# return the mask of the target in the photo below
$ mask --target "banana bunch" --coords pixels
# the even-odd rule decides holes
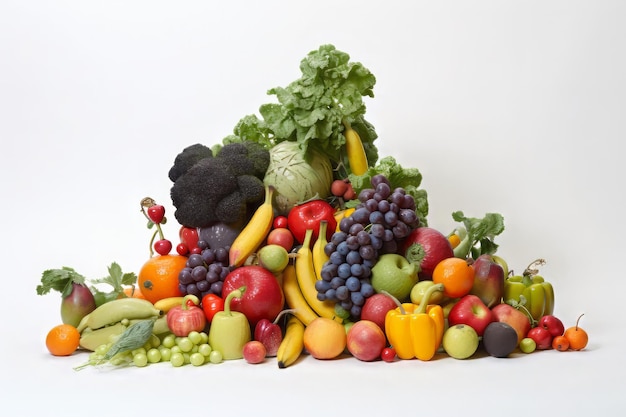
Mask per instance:
[[[319,271],[327,259],[323,249],[324,244],[320,243],[317,247],[314,244],[314,250],[311,250],[310,245],[313,230],[310,229],[306,232],[304,241],[302,245],[295,254],[294,265],[288,265],[283,272],[283,290],[286,302],[289,308],[294,310],[293,314],[306,326],[317,317],[326,317],[342,323],[342,319],[336,315],[334,303],[324,301],[320,301],[317,297],[317,290],[314,285],[319,278],[319,274],[316,270],[316,264]]]
[[[264,203],[258,207],[250,220],[234,240],[229,251],[229,260],[230,266],[237,267],[243,265],[246,261],[258,248],[264,241],[271,229],[274,218],[273,209],[273,201],[274,187],[270,186],[266,186]]]
[[[109,301],[101,305],[83,318],[77,327],[78,331],[81,333],[80,342],[80,346],[85,349],[93,351],[99,346],[111,342],[112,338],[119,335],[131,325],[140,320],[157,317],[154,327],[153,334],[160,334],[169,330],[163,310],[158,309],[150,302],[144,299],[128,297]]]

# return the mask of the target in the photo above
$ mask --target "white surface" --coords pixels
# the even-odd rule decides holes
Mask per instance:
[[[626,5],[621,1],[425,2],[324,1],[202,2],[52,2],[11,0],[0,3],[0,114],[2,205],[3,338],[0,357],[3,408],[13,415],[149,415],[207,414],[336,415],[452,414],[475,415],[616,415],[624,406],[623,300],[623,156],[619,142],[624,140]],[[45,332],[60,321],[57,295],[37,296],[34,290],[44,269],[70,266],[90,278],[102,277],[111,261],[136,272],[147,257],[149,232],[139,211],[139,199],[148,195],[165,204],[173,220],[167,172],[176,154],[192,142],[215,143],[228,134],[241,116],[257,112],[259,105],[272,100],[265,90],[285,85],[299,76],[299,60],[323,43],[332,43],[376,74],[375,98],[367,100],[367,118],[378,129],[378,150],[422,171],[430,203],[429,224],[445,232],[454,227],[450,214],[457,209],[475,217],[492,210],[504,214],[507,229],[499,239],[502,254],[518,271],[538,256],[549,260],[543,271],[556,288],[556,314],[570,326],[581,312],[591,339],[585,352],[545,352],[504,360],[488,358],[364,364],[352,359],[328,362],[309,360],[282,371],[272,362],[253,367],[239,362],[201,368],[157,366],[116,371],[72,370],[85,357],[51,358],[44,347]],[[172,221],[165,233],[174,240],[178,228]]]

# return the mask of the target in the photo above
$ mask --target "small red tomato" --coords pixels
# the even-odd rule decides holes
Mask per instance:
[[[216,313],[224,310],[224,300],[219,296],[215,294],[206,294],[202,299],[201,303],[204,314],[208,322],[211,323],[213,318]]]
[[[396,358],[396,352],[394,348],[390,347],[387,347],[382,350],[381,355],[381,359],[385,362],[394,362]]]
[[[287,218],[287,217],[283,215],[279,215],[274,218],[273,223],[273,227],[274,229],[281,228],[286,228],[288,223]]]

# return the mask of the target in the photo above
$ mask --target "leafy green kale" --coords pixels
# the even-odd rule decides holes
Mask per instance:
[[[422,180],[422,173],[416,168],[405,168],[398,164],[395,158],[391,156],[385,156],[379,160],[375,166],[371,167],[363,174],[359,176],[352,174],[349,175],[349,179],[357,195],[361,190],[372,187],[371,182],[371,178],[378,174],[382,174],[389,180],[392,189],[400,187],[405,189],[406,193],[414,197],[416,205],[416,212],[420,220],[420,225],[427,226],[427,217],[429,209],[427,194],[425,190],[418,188]],[[358,201],[353,201],[354,205],[358,204]]]
[[[494,238],[505,230],[503,215],[496,213],[486,213],[483,218],[466,217],[462,211],[457,211],[452,213],[453,219],[458,222],[462,222],[463,226],[459,227],[456,231],[461,239],[460,244],[453,250],[456,257],[464,258],[470,256],[475,259],[482,254],[493,254],[497,251],[498,245],[494,242]]]
[[[345,147],[344,121],[350,123],[359,134],[363,143],[370,165],[374,164],[378,158],[378,152],[373,142],[377,137],[374,127],[364,119],[366,108],[362,98],[366,96],[373,97],[373,90],[376,80],[374,75],[360,63],[351,62],[348,54],[338,50],[332,45],[326,44],[309,53],[300,63],[301,77],[285,87],[276,87],[269,90],[267,94],[276,96],[278,103],[269,103],[261,105],[259,109],[261,119],[253,115],[244,116],[235,127],[233,134],[224,138],[223,144],[247,140],[261,143],[268,149],[285,140],[297,141],[305,153],[310,145],[325,153],[336,165],[346,157],[342,154]]]

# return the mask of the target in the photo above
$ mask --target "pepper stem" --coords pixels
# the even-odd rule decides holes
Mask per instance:
[[[190,303],[197,306],[200,302],[199,298],[196,296],[192,294],[188,294],[183,297],[183,299],[181,303],[181,309],[184,310],[188,310],[190,306],[189,302]]]
[[[406,314],[406,311],[403,306],[401,302],[395,297],[386,291],[384,290],[382,290],[379,292],[391,298],[397,306],[402,314]]]
[[[429,303],[429,300],[432,294],[437,291],[443,292],[445,287],[443,283],[438,283],[440,284],[435,284],[429,287],[424,293],[421,301],[418,307],[415,311],[416,314],[422,314],[427,312],[427,308]]]
[[[230,305],[233,298],[240,298],[246,290],[246,286],[243,286],[239,288],[230,292],[227,296],[224,302],[224,313],[230,316],[232,315]]]
[[[284,309],[286,310],[282,310],[277,316],[273,322],[273,324],[278,324],[279,320],[286,314],[294,314],[296,311],[296,309]]]

